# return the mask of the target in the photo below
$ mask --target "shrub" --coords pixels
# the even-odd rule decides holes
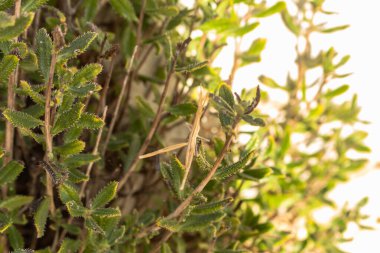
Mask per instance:
[[[356,130],[359,111],[356,95],[349,101],[339,104],[334,99],[348,89],[348,85],[327,89],[330,80],[346,77],[338,71],[348,60],[348,56],[338,57],[334,47],[313,56],[309,34],[333,32],[347,28],[314,23],[314,14],[331,14],[323,9],[323,1],[296,1],[297,15],[290,13],[284,1],[271,6],[253,1],[195,1],[194,8],[187,8],[174,0],[121,0],[95,1],[0,0],[0,94],[3,119],[0,130],[0,141],[5,145],[1,154],[0,251],[29,252],[164,252],[340,252],[338,245],[349,222],[355,222],[363,228],[360,208],[366,203],[365,198],[354,208],[343,208],[329,224],[319,224],[313,217],[313,211],[319,207],[335,205],[327,196],[337,183],[347,180],[349,175],[365,165],[366,159],[353,159],[346,153],[351,150],[366,152],[370,150],[362,143],[367,133]],[[241,41],[258,26],[262,18],[280,14],[285,25],[305,46],[297,45],[297,78],[290,76],[284,85],[266,76],[258,78],[268,91],[261,91],[259,86],[233,94],[234,77],[240,67],[259,62],[266,43],[265,38],[257,38],[245,52],[240,47]],[[229,79],[222,81],[219,69],[211,65],[231,38],[235,43],[235,52]],[[278,117],[272,119],[260,112],[261,105],[270,106],[271,89],[280,89],[289,98],[278,110]],[[243,144],[236,141],[242,124],[254,125],[248,143]],[[321,69],[323,74],[314,81],[306,79],[308,70]],[[353,131],[348,137],[342,133],[347,127]],[[255,192],[253,196],[245,196],[247,189]],[[300,137],[302,145],[295,143],[294,136]],[[307,232],[303,238],[298,235],[301,229]]]

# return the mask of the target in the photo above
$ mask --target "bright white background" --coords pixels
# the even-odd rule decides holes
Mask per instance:
[[[362,212],[371,216],[365,224],[376,227],[374,231],[363,231],[351,224],[345,236],[355,238],[352,242],[342,244],[340,249],[353,253],[380,253],[380,227],[377,220],[380,215],[380,171],[379,167],[380,141],[380,66],[379,62],[380,56],[380,1],[372,0],[326,0],[325,10],[339,13],[326,19],[330,27],[347,24],[351,25],[349,29],[332,34],[312,36],[313,47],[319,51],[319,49],[327,49],[332,46],[338,51],[340,57],[347,54],[351,54],[351,59],[344,67],[342,73],[354,72],[351,76],[336,84],[350,84],[350,90],[344,95],[342,99],[350,99],[354,93],[358,93],[358,103],[363,108],[359,118],[372,122],[372,124],[360,127],[370,133],[365,143],[372,149],[372,153],[366,156],[371,160],[366,170],[354,175],[348,183],[338,186],[329,196],[340,206],[347,202],[352,206],[365,196],[369,196],[369,202]],[[285,29],[280,17],[276,15],[262,20],[260,26],[252,33],[252,37],[243,42],[242,48],[248,47],[252,40],[258,37],[267,38],[267,46],[262,55],[262,62],[242,69],[238,71],[234,83],[234,89],[239,90],[245,87],[254,87],[259,83],[257,77],[262,74],[272,77],[281,84],[285,82],[286,75],[294,64],[295,54],[294,48],[295,38]],[[223,50],[213,66],[222,66],[222,77],[227,79],[231,68],[233,53],[233,47],[231,46]],[[316,212],[316,218],[321,221],[326,221],[335,212],[327,208]],[[190,7],[193,0],[183,0]],[[268,0],[268,5],[274,4],[277,0]]]

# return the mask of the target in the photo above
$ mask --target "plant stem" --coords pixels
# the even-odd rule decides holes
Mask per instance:
[[[50,67],[49,72],[49,76],[48,81],[46,85],[45,92],[45,108],[44,125],[45,145],[46,143],[45,156],[44,160],[48,161],[52,158],[53,152],[52,142],[52,138],[50,130],[51,126],[51,113],[50,108],[52,88],[55,68],[57,57],[56,53],[54,48],[52,55]],[[54,215],[55,210],[53,190],[53,186],[51,178],[47,172],[46,177],[46,190],[47,195],[50,199],[50,212]]]
[[[98,153],[98,150],[102,135],[104,127],[101,127],[99,130],[94,148],[92,154],[95,155]],[[79,198],[82,198],[84,193],[84,191],[88,181],[84,181],[81,187],[79,195]],[[94,162],[91,162],[88,166],[86,172],[86,176],[89,177],[91,173],[91,170],[94,164]],[[103,111],[102,120],[105,121],[106,116],[108,107],[106,106]]]
[[[125,95],[127,83],[128,83],[129,78],[131,78],[131,72],[136,53],[137,53],[138,46],[136,45],[133,52],[130,62],[128,67],[127,74],[123,80],[122,89],[118,98],[115,110],[110,124],[106,138],[106,139],[103,145],[102,155],[103,157],[105,153],[112,134],[117,119],[119,114],[120,108],[121,103]]]
[[[224,158],[228,151],[233,140],[234,133],[241,118],[236,118],[232,127],[233,130],[227,135],[226,140],[222,149],[216,161],[211,169],[205,178],[201,182],[187,198],[170,214],[165,218],[169,219],[173,219],[179,217],[182,213],[190,204],[194,197],[201,192],[202,192],[205,187],[213,177]],[[155,232],[161,229],[156,225],[152,225],[144,231],[140,233],[135,237],[142,238],[151,232]],[[164,243],[170,236],[164,241],[161,242]]]
[[[148,147],[159,124],[161,118],[161,114],[163,109],[163,105],[166,97],[172,74],[173,75],[178,56],[178,53],[176,53],[171,63],[171,66],[165,81],[164,88],[163,92],[162,92],[158,107],[154,118],[150,129],[138,153],[133,160],[126,173],[119,182],[118,189],[119,190],[123,187],[132,173],[136,168],[137,164],[139,160],[139,156],[143,155]]]

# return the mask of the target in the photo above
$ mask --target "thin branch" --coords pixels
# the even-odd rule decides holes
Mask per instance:
[[[139,160],[139,156],[143,155],[148,147],[153,137],[153,136],[157,129],[160,121],[163,108],[164,101],[165,101],[168,89],[171,78],[174,72],[175,65],[176,65],[179,54],[183,52],[186,48],[191,39],[189,38],[183,42],[184,43],[179,44],[175,54],[174,55],[170,68],[165,81],[163,92],[162,92],[158,107],[150,129],[138,153],[133,160],[131,164],[127,170],[126,174],[123,176],[118,185],[118,191],[122,188],[136,168],[137,164]]]
[[[130,62],[128,67],[127,74],[124,79],[122,86],[122,89],[118,98],[118,99],[114,113],[110,124],[106,138],[106,139],[103,145],[102,156],[104,156],[114,128],[115,126],[116,121],[118,117],[121,103],[125,95],[126,88],[129,78],[131,78],[131,72],[134,60],[138,47],[139,46],[135,46]]]
[[[99,114],[102,110],[103,112],[106,105],[106,100],[110,82],[111,80],[114,67],[115,60],[116,60],[114,55],[113,55],[110,62],[109,69],[107,73],[106,80],[103,88],[102,91],[98,108],[98,112]]]
[[[102,135],[104,126],[103,128],[102,126],[99,130],[94,148],[93,149],[92,154],[94,155],[98,154],[98,150]],[[89,181],[84,181],[81,187],[79,195],[79,198],[82,198],[84,193],[85,188],[88,182]],[[86,176],[89,177],[91,173],[91,170],[94,164],[94,162],[91,162],[88,166],[86,172]],[[107,114],[107,109],[108,109],[107,105],[104,109],[102,117],[103,122],[104,122]]]
[[[213,177],[224,158],[228,151],[233,140],[235,130],[240,119],[236,118],[232,127],[233,130],[227,135],[225,143],[216,161],[211,169],[205,178],[201,182],[187,198],[170,214],[165,218],[169,219],[173,219],[179,217],[183,212],[190,204],[194,197],[201,192],[202,192],[205,187]],[[148,234],[152,232],[159,231],[161,228],[154,224],[135,236],[138,238],[143,238]]]
[[[48,81],[46,85],[45,92],[45,108],[44,125],[45,145],[46,143],[45,156],[45,160],[48,161],[51,159],[53,151],[52,144],[52,138],[50,130],[51,126],[51,113],[50,109],[51,99],[52,87],[54,75],[55,65],[56,65],[57,57],[56,53],[54,48],[52,55],[50,67],[49,72],[49,76]],[[51,213],[55,213],[55,207],[54,203],[53,190],[52,180],[50,175],[46,175],[46,185],[47,195],[50,199],[50,209]]]

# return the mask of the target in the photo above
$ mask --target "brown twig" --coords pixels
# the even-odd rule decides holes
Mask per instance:
[[[111,121],[103,148],[102,153],[103,157],[105,153],[109,142],[118,117],[121,103],[125,95],[126,88],[129,78],[131,78],[131,72],[134,60],[138,47],[139,46],[135,46],[130,62],[128,67],[127,74],[124,79],[123,82],[121,91],[117,101],[116,107]]]
[[[165,101],[169,85],[171,78],[174,72],[175,67],[179,54],[183,52],[187,47],[188,43],[192,40],[188,37],[183,43],[179,44],[175,54],[171,62],[171,65],[165,81],[163,92],[162,92],[158,107],[150,129],[138,153],[133,160],[127,171],[120,181],[118,185],[118,191],[122,188],[132,173],[136,168],[137,164],[139,160],[139,156],[143,155],[148,147],[152,139],[154,134],[156,131],[160,121],[163,108],[164,101]]]
[[[94,148],[93,149],[92,154],[94,155],[98,154],[98,150],[102,135],[103,131],[103,127],[102,126],[99,130]],[[88,182],[89,181],[84,181],[81,187],[79,195],[79,198],[82,198],[84,193],[85,188]],[[88,166],[86,172],[86,176],[89,177],[91,173],[91,170],[94,164],[94,162],[90,162]],[[103,111],[102,118],[102,119],[104,123],[107,113],[107,111],[108,107],[106,106]]]
[[[51,113],[50,108],[52,88],[53,81],[55,68],[57,57],[56,53],[54,48],[52,55],[50,67],[49,72],[49,76],[48,81],[46,85],[45,92],[45,107],[44,126],[45,146],[46,144],[45,151],[45,160],[48,161],[52,158],[53,149],[52,144],[52,136],[50,131],[51,127]],[[55,207],[54,203],[53,190],[52,180],[51,180],[50,176],[46,175],[46,185],[47,195],[50,199],[50,210],[52,214],[55,212]]]
[[[228,151],[233,140],[234,135],[234,131],[236,130],[237,125],[240,120],[239,118],[236,118],[232,127],[233,130],[227,135],[225,143],[216,161],[211,169],[207,175],[188,197],[170,214],[165,218],[169,219],[173,219],[179,217],[183,212],[190,204],[194,197],[202,191],[212,178],[223,160]],[[160,228],[156,225],[152,225],[145,230],[140,233],[135,237],[142,238],[148,234],[160,230]]]

